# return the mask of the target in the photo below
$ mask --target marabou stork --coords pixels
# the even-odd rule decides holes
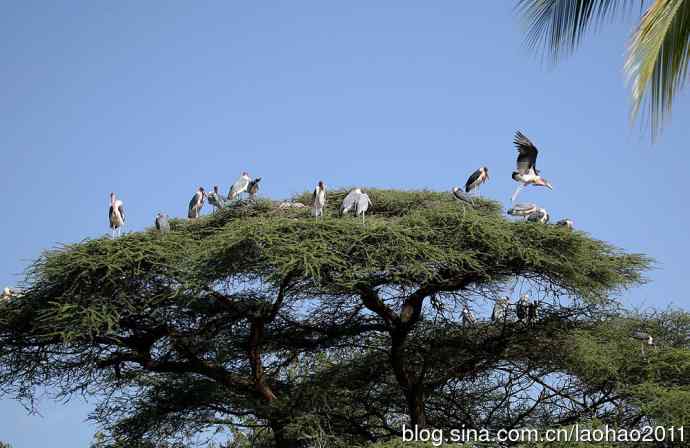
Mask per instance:
[[[542,208],[538,208],[537,210],[529,214],[526,218],[527,221],[532,222],[538,222],[544,224],[549,222],[550,217],[546,209]]]
[[[573,221],[569,219],[560,219],[556,224],[556,225],[565,227],[570,230],[572,230],[574,225]]]
[[[465,192],[469,194],[476,189],[479,194],[479,186],[487,181],[489,178],[488,168],[485,165],[471,174],[467,181],[465,185]]]
[[[229,200],[235,200],[242,192],[246,191],[248,187],[251,180],[247,172],[242,172],[241,176],[238,178],[232,186],[227,196]]]
[[[531,301],[533,302],[529,303],[528,310],[528,322],[532,323],[536,322],[539,316],[538,317],[539,310],[538,312],[539,305],[538,301]]]
[[[362,193],[357,200],[355,211],[355,216],[362,216],[362,222],[365,223],[365,216],[367,209],[368,211],[369,206],[373,206],[373,205],[367,193]]]
[[[169,223],[167,214],[158,212],[156,216],[155,221],[155,226],[158,232],[163,233],[161,234],[168,233],[170,230],[170,225]]]
[[[357,203],[360,195],[362,195],[362,190],[359,188],[355,188],[347,194],[342,203],[340,209],[340,215],[343,216],[347,214],[351,209],[356,208]]]
[[[260,182],[262,178],[261,177],[257,177],[250,181],[247,187],[247,193],[249,194],[249,198],[251,199],[255,199],[256,195],[259,190],[259,182]]]
[[[212,192],[207,195],[209,204],[210,204],[216,209],[222,209],[225,205],[225,201],[219,192],[219,186],[215,185]]]
[[[537,211],[538,209],[537,205],[533,203],[521,203],[515,205],[506,212],[512,216],[517,216],[526,217],[533,213]]]
[[[462,311],[462,325],[466,327],[467,326],[472,326],[476,325],[477,321],[476,317],[475,316],[470,309],[466,306],[465,306]]]
[[[452,191],[454,198],[462,202],[467,203],[473,206],[474,204],[472,198],[467,194],[460,188],[456,186],[452,188]]]
[[[524,321],[528,319],[530,302],[527,293],[521,296],[516,305],[516,314],[519,321]]]
[[[528,185],[544,186],[552,190],[550,182],[540,176],[540,172],[536,167],[536,162],[538,154],[538,150],[528,138],[517,130],[514,142],[519,153],[517,160],[517,170],[512,173],[512,178],[519,184],[512,196],[511,202],[514,202],[522,188]]]
[[[323,211],[326,204],[327,196],[326,190],[326,186],[323,181],[319,181],[316,187],[313,192],[312,199],[312,210],[316,220],[320,217],[323,219]]]
[[[115,193],[111,191],[110,196],[109,219],[110,227],[112,231],[112,238],[115,238],[117,232],[118,237],[121,231],[121,227],[125,224],[125,214],[122,200],[117,199]]]
[[[494,322],[507,320],[507,316],[509,304],[509,297],[504,297],[499,299],[495,303],[492,313],[491,320]]]
[[[199,187],[197,191],[192,198],[189,203],[188,210],[188,219],[195,219],[200,216],[200,212],[203,206],[206,195],[205,191],[203,187]]]

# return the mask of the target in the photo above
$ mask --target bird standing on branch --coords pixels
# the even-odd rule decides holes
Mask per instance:
[[[313,193],[312,198],[312,207],[314,216],[317,221],[320,216],[323,220],[323,211],[326,204],[327,196],[326,190],[326,186],[323,181],[319,181]]]
[[[526,218],[527,221],[532,222],[538,222],[544,224],[549,222],[550,217],[546,209],[542,208],[538,208],[537,210],[529,214]]]
[[[492,313],[491,320],[494,322],[503,321],[507,320],[507,316],[510,299],[507,296],[502,298],[498,299],[495,303]]]
[[[215,185],[212,192],[207,195],[209,203],[216,209],[220,209],[224,207],[225,203],[223,198],[219,192],[219,186]]]
[[[476,317],[475,316],[470,309],[466,306],[465,306],[462,311],[462,325],[466,327],[467,326],[472,326],[476,325],[477,321]]]
[[[343,216],[347,214],[351,209],[355,208],[360,195],[362,195],[362,190],[359,188],[355,188],[347,194],[342,203],[340,209],[340,215]]]
[[[556,225],[565,227],[568,229],[572,230],[574,225],[572,220],[568,219],[560,219],[556,224]]]
[[[109,220],[110,227],[112,232],[112,238],[115,238],[117,232],[118,237],[121,231],[121,227],[125,224],[125,214],[122,201],[116,198],[115,192],[111,192],[110,195]]]
[[[533,203],[521,203],[515,205],[506,212],[512,216],[518,216],[527,218],[531,214],[537,211],[538,209],[537,205]]]
[[[364,224],[365,218],[365,214],[368,209],[370,205],[373,205],[369,197],[366,193],[362,193],[357,200],[355,212],[356,216],[362,216],[362,221]]]
[[[465,192],[469,194],[470,193],[475,190],[476,190],[479,195],[479,189],[480,185],[486,182],[489,178],[488,168],[485,166],[483,166],[470,175],[465,185]]]
[[[5,287],[3,291],[3,293],[1,297],[0,295],[0,299],[5,300],[10,300],[13,294],[12,290],[8,287]]]
[[[522,322],[523,321],[527,320],[528,316],[530,302],[528,294],[523,294],[516,305],[516,312],[518,320]]]
[[[228,199],[233,200],[237,199],[242,192],[246,191],[248,187],[251,180],[247,172],[242,172],[241,176],[238,178],[232,186],[228,194]]]
[[[452,191],[454,198],[462,202],[467,203],[473,206],[474,204],[472,198],[467,194],[460,188],[456,186],[452,188]]]
[[[203,206],[206,195],[205,191],[203,187],[199,187],[197,191],[192,198],[189,203],[188,212],[188,219],[195,219],[200,216],[200,212]]]
[[[512,173],[512,178],[519,184],[511,198],[511,202],[515,202],[518,195],[524,187],[530,185],[543,186],[552,189],[550,182],[540,176],[540,172],[536,168],[536,162],[538,154],[538,150],[526,136],[517,130],[514,142],[519,153],[517,160],[517,170]]]
[[[163,234],[169,232],[170,230],[170,225],[168,220],[168,216],[164,213],[163,213],[158,212],[156,216],[155,221],[155,226],[158,231]]]
[[[641,350],[643,356],[645,355],[644,346],[647,345],[651,347],[655,346],[653,338],[650,334],[640,331],[634,331],[631,336],[635,339],[642,341]]]
[[[257,192],[258,194],[259,188],[259,182],[260,182],[262,178],[258,177],[250,181],[247,187],[247,192],[249,196],[250,199],[255,199]]]

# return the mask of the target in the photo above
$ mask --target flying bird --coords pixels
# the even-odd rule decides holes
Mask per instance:
[[[109,222],[112,233],[112,238],[115,238],[116,234],[119,236],[121,231],[121,227],[125,224],[125,214],[122,201],[116,198],[115,193],[111,192],[110,195]]]
[[[209,204],[210,204],[216,209],[221,209],[225,206],[225,202],[224,198],[220,195],[219,190],[219,186],[215,185],[212,192],[207,195]]]
[[[255,199],[256,195],[259,190],[259,182],[260,182],[262,178],[261,177],[257,177],[249,182],[249,183],[246,190],[249,195],[250,199]]]
[[[452,188],[452,192],[455,198],[460,201],[472,205],[474,205],[472,198],[467,194],[460,188],[456,186]]]
[[[516,305],[516,312],[518,320],[521,321],[528,319],[529,309],[530,303],[528,294],[523,294]]]
[[[235,200],[242,192],[246,191],[248,187],[251,180],[247,172],[242,172],[241,176],[238,178],[232,186],[227,196],[229,200]]]
[[[571,230],[572,230],[574,225],[572,220],[568,219],[560,219],[556,224],[556,225],[561,226],[563,226]]]
[[[362,195],[362,190],[359,188],[355,188],[347,194],[342,203],[340,209],[340,215],[343,216],[347,214],[351,209],[355,208],[360,195]]]
[[[501,321],[505,321],[507,318],[507,314],[509,303],[509,297],[504,297],[497,300],[495,303],[492,313],[491,320],[494,322]]]
[[[522,189],[526,186],[530,185],[543,186],[552,189],[551,183],[540,176],[540,172],[536,167],[536,163],[538,154],[538,150],[528,138],[517,130],[514,142],[519,153],[517,160],[517,169],[512,173],[512,177],[519,185],[510,199],[513,203]]]
[[[312,198],[312,209],[316,220],[320,217],[323,219],[323,211],[326,204],[326,187],[323,181],[319,181],[313,193]]]
[[[549,222],[550,217],[546,209],[542,208],[538,208],[537,210],[527,215],[526,220],[530,222],[538,222],[544,224]]]
[[[188,219],[195,219],[200,216],[200,212],[203,206],[206,195],[205,191],[203,187],[199,187],[197,191],[192,198],[189,203],[188,210]]]
[[[362,221],[364,224],[365,218],[365,214],[369,207],[373,205],[367,193],[364,193],[358,196],[355,211],[356,216],[362,216]]]
[[[476,325],[477,321],[476,317],[475,316],[472,312],[467,306],[465,306],[462,311],[462,325],[465,326],[472,326]]]
[[[169,232],[170,230],[170,225],[168,220],[168,216],[164,213],[163,213],[158,212],[156,216],[155,221],[155,226],[158,231],[163,234]]]
[[[533,203],[520,203],[515,205],[506,212],[512,216],[517,216],[526,217],[533,213],[537,211],[538,209],[537,205]]]
[[[488,168],[485,166],[483,166],[470,175],[465,185],[465,192],[470,193],[475,190],[479,193],[479,186],[487,181],[489,178]]]

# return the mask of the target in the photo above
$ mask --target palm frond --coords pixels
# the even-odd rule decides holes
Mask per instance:
[[[643,104],[647,104],[653,138],[659,133],[665,117],[670,113],[674,97],[679,89],[683,86],[687,78],[687,72],[690,32],[690,0],[657,0],[645,13],[630,43],[625,69],[632,83],[632,99],[631,120],[635,120]]]
[[[606,20],[625,12],[633,3],[641,4],[641,0],[520,0],[517,6],[517,10],[527,23],[528,29],[526,40],[529,47],[542,48],[551,58],[555,63],[559,59],[562,53],[571,54],[579,44],[584,34],[592,28],[598,26]]]

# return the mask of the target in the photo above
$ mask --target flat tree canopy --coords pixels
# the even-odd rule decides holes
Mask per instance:
[[[218,439],[229,446],[318,446],[350,446],[398,438],[403,424],[434,428],[552,426],[596,418],[630,426],[662,413],[648,398],[690,392],[669,370],[680,362],[688,373],[687,339],[678,336],[689,327],[685,316],[622,316],[615,303],[618,293],[641,282],[651,260],[642,255],[626,253],[581,231],[553,225],[507,220],[498,203],[477,199],[474,207],[456,201],[450,193],[367,189],[373,203],[365,221],[336,212],[347,191],[330,192],[325,219],[316,221],[308,208],[281,208],[267,200],[239,202],[195,221],[171,220],[172,232],[163,235],[152,229],[119,237],[87,240],[45,252],[27,271],[20,295],[0,304],[0,393],[30,402],[38,388],[49,387],[62,398],[82,393],[99,401],[92,418],[104,429],[97,446],[186,446],[219,430],[228,431]],[[503,294],[513,297],[525,293],[539,303],[539,317],[526,323],[509,316],[493,323],[488,317],[495,300]],[[667,340],[667,348],[643,351],[629,332],[642,329]],[[466,306],[476,311],[478,322],[463,326],[460,312]],[[644,365],[661,355],[667,368],[652,370]],[[310,194],[293,199],[309,205]],[[667,415],[668,421],[686,417]]]

